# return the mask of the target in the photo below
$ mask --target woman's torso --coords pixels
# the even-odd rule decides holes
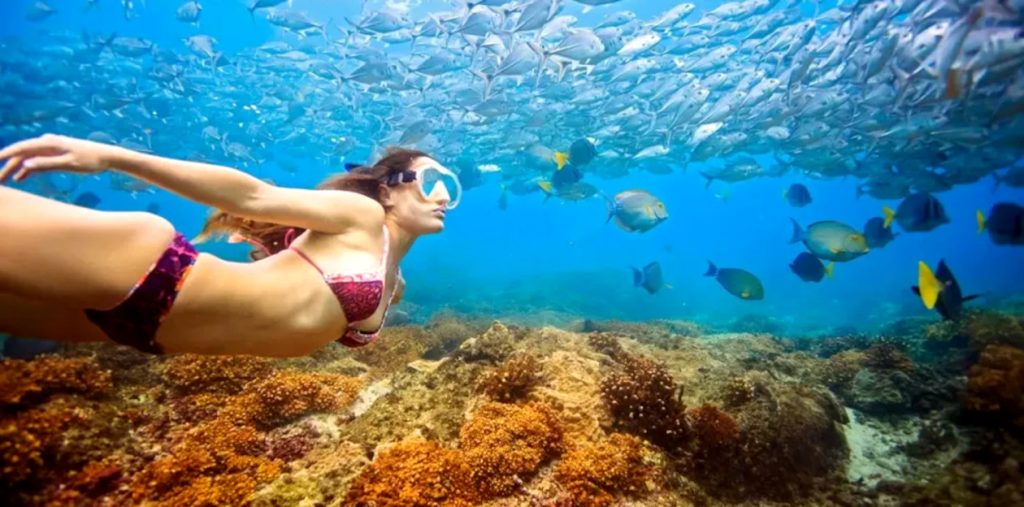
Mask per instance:
[[[230,262],[202,253],[184,283],[175,303],[158,331],[157,340],[166,352],[187,351],[211,353],[244,353],[281,356],[305,355],[341,337],[350,324],[337,297],[320,272],[297,252],[288,249],[253,263]],[[378,272],[384,252],[384,231],[378,230],[355,230],[341,234],[303,233],[291,245],[299,249],[326,273],[352,274]],[[384,286],[380,303],[371,316],[352,324],[360,330],[371,332],[380,328],[398,277],[390,259],[383,264]]]

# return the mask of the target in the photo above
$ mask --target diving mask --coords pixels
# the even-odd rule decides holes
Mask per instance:
[[[447,193],[449,200],[446,205],[446,209],[454,209],[461,200],[462,188],[457,175],[450,170],[437,164],[433,164],[418,171],[409,170],[389,175],[387,182],[389,186],[416,181],[422,196],[426,199],[438,198],[442,189]]]

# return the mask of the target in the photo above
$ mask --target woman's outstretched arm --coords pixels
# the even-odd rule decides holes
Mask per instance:
[[[293,226],[329,233],[343,231],[359,223],[366,222],[375,227],[383,220],[383,210],[377,201],[353,192],[283,188],[269,184],[242,171],[218,165],[167,158],[143,153],[116,146],[68,137],[49,134],[13,144],[0,152],[0,160],[9,159],[0,174],[0,183],[13,174],[18,182],[34,171],[63,170],[84,173],[95,173],[110,168],[143,180],[192,200],[244,218]]]

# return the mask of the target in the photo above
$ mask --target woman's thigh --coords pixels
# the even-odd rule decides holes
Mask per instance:
[[[118,304],[167,248],[174,236],[174,227],[163,218],[148,213],[132,212],[106,212],[75,206],[0,185],[0,291],[30,299],[53,302],[63,307],[106,309]]]

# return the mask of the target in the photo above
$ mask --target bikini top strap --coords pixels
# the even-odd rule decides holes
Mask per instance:
[[[383,248],[383,253],[380,265],[377,272],[383,273],[385,272],[389,256],[390,241],[389,240],[389,230],[385,225],[383,228],[383,239],[384,243]]]
[[[288,248],[296,253],[306,261],[319,272],[322,276],[326,276],[322,269],[304,252],[297,247],[293,246],[289,246]]]

